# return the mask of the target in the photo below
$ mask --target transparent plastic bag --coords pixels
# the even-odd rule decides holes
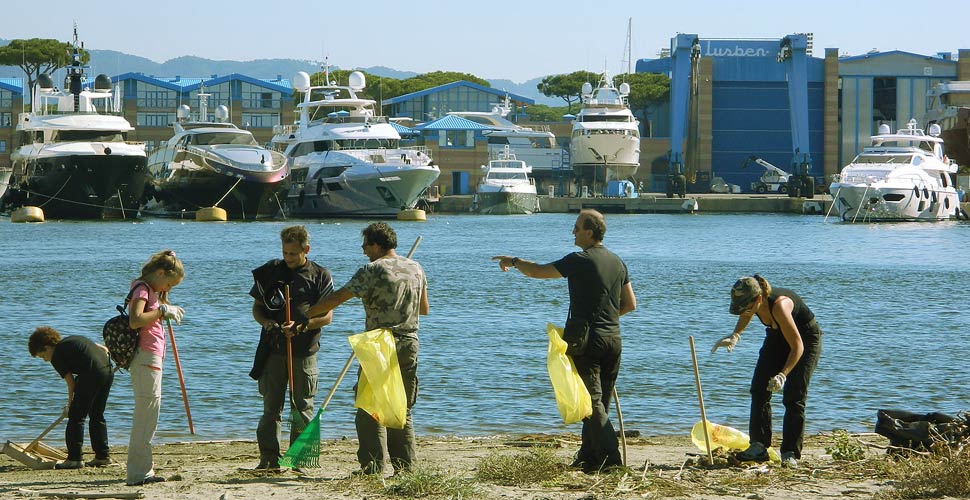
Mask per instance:
[[[396,352],[395,342],[390,330],[384,329],[377,329],[347,337],[359,363],[362,371],[358,383],[355,407],[365,411],[380,424],[386,427],[398,429],[404,428],[407,409],[407,400]]]
[[[550,323],[547,326],[548,345],[547,366],[549,375],[554,391],[559,412],[565,424],[572,424],[580,421],[592,414],[591,397],[576,369],[575,365],[571,357],[566,354],[567,343],[562,339],[562,329]]]

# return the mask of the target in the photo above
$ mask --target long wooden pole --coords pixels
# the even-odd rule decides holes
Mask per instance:
[[[178,376],[180,384],[183,401],[191,434],[195,435],[193,421],[191,415],[186,389],[175,337],[172,325],[170,320],[166,319],[167,327],[172,348],[173,355],[175,362]]]
[[[408,253],[406,257],[410,259],[416,250],[422,239],[422,236],[419,235],[416,239]]]
[[[710,437],[704,404],[702,388],[699,373],[693,336],[689,336],[689,341],[695,378],[704,435],[710,465],[714,465],[713,458],[713,454],[710,441]]]
[[[58,418],[23,450],[28,452],[38,445],[38,443],[62,421],[66,416],[62,413]]]
[[[627,445],[622,413],[617,391],[614,383],[612,394],[614,400],[618,418],[622,447],[622,455],[623,465],[627,466]]]

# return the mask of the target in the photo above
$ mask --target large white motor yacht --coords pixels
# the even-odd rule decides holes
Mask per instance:
[[[258,145],[251,132],[243,130],[226,121],[229,115],[226,106],[218,106],[215,111],[216,121],[208,121],[207,94],[199,93],[199,121],[191,121],[191,109],[184,104],[177,109],[177,122],[173,124],[175,134],[148,157],[148,167],[154,181],[155,197],[167,212],[176,212],[216,206],[225,210],[230,218],[243,219],[274,215],[282,209],[282,203],[276,193],[289,172],[286,156],[281,153]]]
[[[924,118],[928,126],[936,123],[940,125],[941,131],[940,137],[944,140],[946,152],[950,159],[960,166],[970,167],[970,81],[951,81],[938,83],[927,93],[930,101],[928,110]]]
[[[612,180],[624,180],[632,176],[639,166],[640,150],[639,123],[629,108],[628,97],[630,90],[629,84],[624,82],[617,89],[608,74],[604,73],[601,78],[598,87],[594,88],[589,82],[582,84],[582,107],[572,124],[570,148],[570,161],[575,173],[592,180],[596,183]]]
[[[330,81],[329,70],[324,73],[327,84],[311,87],[309,74],[299,72],[294,79],[295,89],[303,94],[303,100],[297,106],[300,113],[299,121],[293,125],[277,126],[272,142],[274,148],[284,151],[290,161],[291,177],[285,200],[286,212],[292,216],[317,217],[394,217],[403,209],[412,209],[425,191],[441,174],[425,147],[401,147],[399,134],[386,118],[375,113],[375,101],[357,95],[365,86],[364,74],[356,71],[350,74],[348,85],[342,86]]]
[[[75,27],[72,62],[68,69],[63,89],[55,88],[53,80],[46,74],[40,75],[33,91],[31,112],[21,113],[16,126],[18,147],[10,154],[14,173],[3,204],[10,208],[29,206],[41,207],[47,218],[65,218],[78,219],[135,216],[142,200],[148,176],[144,143],[126,143],[126,134],[134,129],[121,114],[120,89],[112,89],[111,78],[103,74],[97,76],[92,87],[88,86],[81,60],[81,48]]]
[[[854,222],[885,221],[933,221],[954,218],[960,214],[960,207],[952,176],[956,173],[958,167],[945,157],[943,141],[939,136],[941,128],[936,124],[930,126],[929,134],[918,128],[915,120],[910,120],[907,127],[892,134],[889,125],[880,125],[877,135],[871,136],[872,145],[866,148],[836,176],[829,189],[833,197],[833,209],[843,221]]]
[[[533,169],[522,160],[518,160],[510,147],[506,146],[498,158],[490,160],[487,166],[482,166],[484,175],[478,185],[476,194],[473,199],[473,209],[483,214],[507,215],[512,214],[532,214],[539,210],[538,196],[534,180],[529,177]]]

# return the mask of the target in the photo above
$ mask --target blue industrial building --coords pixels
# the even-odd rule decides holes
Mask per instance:
[[[758,166],[742,168],[747,157],[755,155],[791,173],[793,164],[793,140],[788,75],[778,52],[784,39],[705,39],[697,39],[696,62],[691,81],[679,82],[672,76],[672,100],[676,85],[690,86],[692,104],[685,131],[672,130],[671,105],[659,107],[646,116],[651,138],[684,137],[687,164],[698,173],[691,190],[705,192],[710,178],[716,176],[747,191],[764,171]],[[809,40],[802,87],[796,91],[807,93],[807,148],[812,164],[811,174],[817,185],[823,185],[869,143],[870,137],[883,122],[894,129],[915,118],[921,125],[927,109],[927,91],[938,82],[970,79],[970,51],[961,48],[956,59],[949,52],[926,56],[901,51],[873,52],[858,56],[839,56],[837,48],[825,49],[825,58],[811,57],[811,35],[806,35]],[[641,165],[653,165],[651,190],[662,192],[667,181],[668,157],[642,158]],[[637,72],[674,74],[674,58],[667,56],[657,59],[640,59],[636,65]]]
[[[747,157],[754,155],[786,170],[792,160],[792,132],[790,122],[788,85],[784,64],[778,61],[780,39],[709,39],[699,38],[699,61],[697,74],[696,112],[691,114],[689,126],[697,144],[688,145],[688,159],[698,174],[692,190],[705,192],[712,176],[722,177],[726,182],[739,185],[745,189],[763,173],[761,167],[743,168]],[[807,57],[807,65],[810,155],[820,160],[823,156],[823,110],[825,71],[823,58]],[[660,107],[647,117],[653,137],[671,137],[670,107]],[[636,72],[671,73],[671,58],[637,60]],[[657,165],[652,172],[651,191],[663,191],[666,180],[665,162],[641,158],[641,163]]]

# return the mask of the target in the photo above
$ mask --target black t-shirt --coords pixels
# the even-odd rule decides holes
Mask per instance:
[[[621,259],[601,245],[597,245],[581,252],[570,253],[561,259],[552,263],[562,276],[568,279],[571,316],[591,320],[591,331],[601,336],[619,335],[620,331],[619,314],[621,290],[629,281],[627,267]]]
[[[305,319],[308,308],[334,291],[333,280],[328,270],[308,259],[306,264],[296,269],[290,269],[282,259],[274,259],[253,270],[254,282],[249,294],[261,304],[267,317],[282,325],[286,320],[286,313],[282,298],[285,285],[290,285],[291,320],[298,323]],[[315,353],[319,350],[320,329],[312,329],[292,338],[293,355],[303,357]],[[270,342],[274,350],[282,349],[285,353],[285,338],[283,342]]]
[[[93,341],[83,336],[69,336],[62,339],[54,348],[51,359],[51,364],[63,379],[68,373],[78,376],[92,375],[100,372],[109,367],[109,359],[107,353]]]

